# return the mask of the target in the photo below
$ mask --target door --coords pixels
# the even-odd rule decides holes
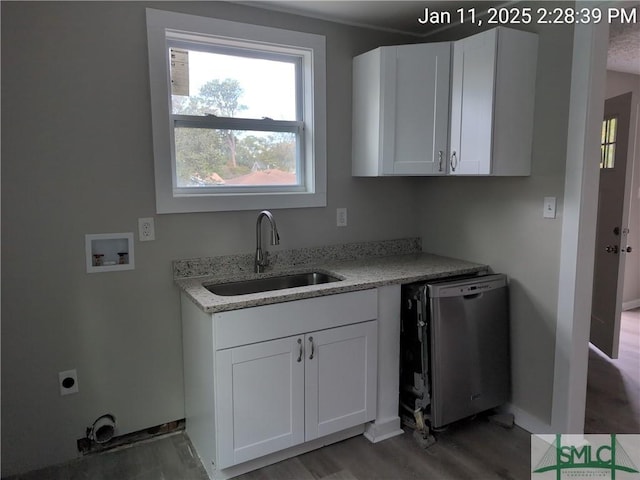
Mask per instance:
[[[303,336],[296,336],[223,350],[216,352],[216,400],[216,417],[218,421],[218,468],[224,468],[304,442],[304,371]]]
[[[384,105],[383,129],[391,129],[392,135],[384,133],[383,173],[397,175],[446,174],[446,167],[449,113],[449,91],[451,43],[441,43],[405,45],[384,51],[383,73]]]
[[[371,321],[308,334],[305,341],[306,403],[306,418],[305,437],[307,441],[365,423],[375,418],[377,397],[377,321]]]
[[[494,29],[454,43],[453,52],[451,103],[451,118],[449,170],[450,175],[476,175],[491,174],[494,93],[498,30]]]
[[[632,94],[628,93],[606,100],[603,124],[596,239],[596,250],[594,262],[594,275],[590,338],[590,342],[611,358],[618,358],[618,353],[622,303],[622,284],[624,277],[625,256],[628,255],[626,241],[627,233],[628,201],[624,194],[628,189],[627,181],[631,176],[629,171],[627,159],[629,140],[629,130]]]

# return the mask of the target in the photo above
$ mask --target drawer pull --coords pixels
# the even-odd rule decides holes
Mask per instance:
[[[311,346],[311,352],[309,358],[311,360],[313,359],[314,355],[315,347],[313,341],[313,337],[309,337],[309,341]]]

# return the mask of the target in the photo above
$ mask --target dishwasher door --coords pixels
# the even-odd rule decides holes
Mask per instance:
[[[506,276],[497,274],[456,281],[428,284],[429,301],[432,379],[432,403],[431,408],[432,426],[436,428],[502,404],[509,400],[510,390],[509,325],[508,300]]]

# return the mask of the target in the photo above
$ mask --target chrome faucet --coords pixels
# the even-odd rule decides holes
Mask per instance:
[[[263,255],[262,246],[261,223],[263,218],[265,217],[269,220],[271,227],[271,245],[279,245],[279,236],[275,220],[271,212],[264,210],[258,214],[256,225],[256,241],[257,245],[254,266],[254,271],[257,273],[262,273],[264,269],[269,263],[266,251]]]

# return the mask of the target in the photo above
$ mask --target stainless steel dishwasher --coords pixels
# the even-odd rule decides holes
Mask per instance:
[[[418,429],[423,421],[437,428],[505,403],[510,397],[509,322],[507,280],[504,274],[487,275],[403,286],[403,297],[401,343],[401,406],[413,413]]]

